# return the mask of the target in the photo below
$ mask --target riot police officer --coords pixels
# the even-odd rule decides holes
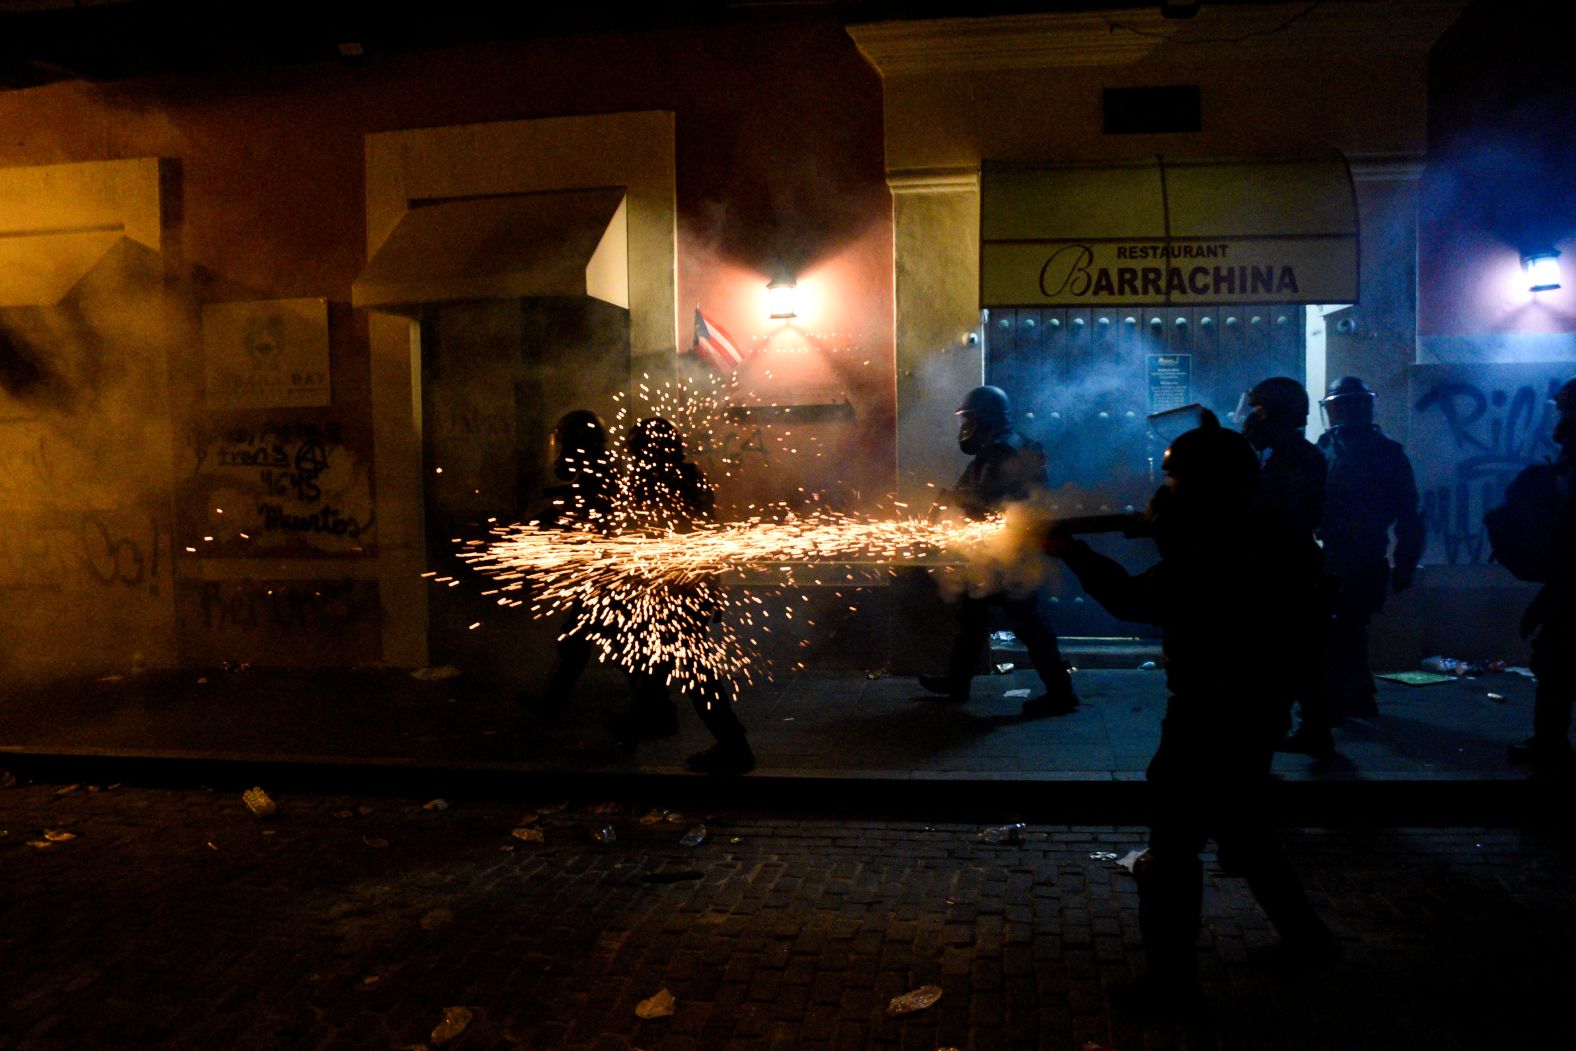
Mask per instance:
[[[1413,470],[1402,446],[1384,435],[1374,420],[1375,393],[1358,377],[1336,379],[1321,402],[1329,426],[1317,443],[1328,464],[1321,531],[1325,574],[1336,579],[1333,616],[1330,624],[1326,668],[1332,718],[1376,714],[1376,689],[1368,664],[1368,627],[1371,617],[1382,608],[1388,591],[1409,588],[1423,547],[1424,531]],[[1395,536],[1393,563],[1390,554],[1392,528]]]
[[[607,432],[600,418],[592,411],[580,409],[567,412],[557,421],[552,438],[553,472],[561,484],[544,489],[546,504],[533,519],[541,529],[602,530],[610,526],[617,480],[612,469]],[[556,646],[554,665],[541,695],[520,693],[516,701],[548,722],[555,721],[561,714],[576,683],[593,656],[595,643],[586,635],[591,623],[579,606],[570,610]]]
[[[1327,468],[1323,455],[1303,435],[1309,413],[1309,396],[1302,384],[1288,377],[1272,377],[1257,384],[1244,395],[1244,406],[1239,411],[1241,432],[1259,454],[1261,462],[1257,503],[1266,510],[1283,514],[1296,526],[1311,533],[1321,521]]]
[[[1194,945],[1201,926],[1202,888],[1201,851],[1210,837],[1217,842],[1222,869],[1243,876],[1281,936],[1280,952],[1290,963],[1317,964],[1334,958],[1335,941],[1311,906],[1275,835],[1264,805],[1274,748],[1286,731],[1292,697],[1283,669],[1300,655],[1300,643],[1284,626],[1305,617],[1318,592],[1318,556],[1312,536],[1283,517],[1254,507],[1261,467],[1250,443],[1206,413],[1202,425],[1176,438],[1162,460],[1167,483],[1156,494],[1149,511],[1161,561],[1137,576],[1073,538],[1051,531],[1045,550],[1064,559],[1090,594],[1118,618],[1161,626],[1169,696],[1158,749],[1146,770],[1151,790],[1151,846],[1138,870],[1140,924],[1149,968],[1140,985],[1154,1007],[1185,1009],[1199,1002]]]
[[[1242,432],[1261,458],[1256,507],[1269,514],[1280,515],[1311,539],[1322,517],[1326,479],[1326,461],[1318,449],[1303,436],[1311,404],[1305,387],[1294,379],[1282,376],[1265,379],[1245,393],[1237,414]],[[1324,758],[1334,752],[1324,668],[1328,611],[1315,605],[1304,623],[1284,625],[1285,631],[1304,641],[1304,657],[1294,662],[1292,674],[1299,675],[1296,698],[1302,711],[1302,730],[1281,746]]]
[[[1553,546],[1550,578],[1539,591],[1523,617],[1522,630],[1533,637],[1531,667],[1537,677],[1533,736],[1509,749],[1514,762],[1569,767],[1573,759],[1569,735],[1573,702],[1576,697],[1576,586],[1576,503],[1572,497],[1576,484],[1576,378],[1559,388],[1553,400],[1557,418],[1552,436],[1560,451],[1553,463]]]
[[[1043,450],[1011,427],[1009,399],[1004,391],[994,386],[980,386],[969,391],[955,415],[959,418],[958,446],[971,459],[950,496],[969,518],[984,518],[1003,509],[1008,503],[1025,501],[1048,487]],[[1044,694],[1023,703],[1025,716],[1064,715],[1079,706],[1056,636],[1039,612],[1037,590],[1022,596],[1000,591],[981,596],[963,594],[958,603],[958,630],[944,675],[921,675],[918,681],[924,688],[959,704],[968,701],[971,678],[989,640],[991,609],[1000,607],[1009,625],[1026,647],[1031,661],[1044,686]]]
[[[687,531],[714,517],[715,494],[698,465],[688,460],[682,436],[671,422],[659,416],[640,420],[631,431],[627,445],[630,462],[619,491],[619,521],[624,528]],[[683,684],[699,719],[715,739],[711,748],[687,757],[686,768],[698,773],[736,775],[752,770],[756,762],[743,725],[734,711],[735,690],[732,683],[713,679]],[[610,722],[611,733],[626,744],[671,734],[677,731],[676,710],[666,688],[673,667],[665,662],[653,668],[630,671],[635,693],[629,713]],[[698,601],[671,602],[664,622],[648,626],[670,650],[691,648],[707,633],[716,611]]]

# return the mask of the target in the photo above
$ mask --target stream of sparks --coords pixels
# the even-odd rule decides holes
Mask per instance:
[[[467,541],[461,557],[499,584],[489,592],[501,606],[528,606],[533,617],[569,616],[562,638],[578,634],[594,644],[602,658],[630,670],[660,675],[683,691],[696,689],[731,698],[738,685],[753,682],[767,667],[760,634],[771,634],[773,622],[792,625],[799,604],[799,620],[808,624],[804,586],[833,583],[853,565],[893,573],[897,564],[924,562],[967,562],[996,543],[1004,532],[1001,518],[959,524],[933,523],[921,519],[869,520],[822,512],[807,517],[701,524],[687,531],[641,530],[607,534],[588,529],[543,529],[531,524],[495,528],[492,541]]]

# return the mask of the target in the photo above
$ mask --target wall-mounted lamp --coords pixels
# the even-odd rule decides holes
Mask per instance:
[[[767,285],[768,293],[769,317],[773,319],[791,319],[797,317],[797,289],[795,280],[790,277],[779,277],[774,279]]]
[[[1527,278],[1529,291],[1534,292],[1553,290],[1561,287],[1561,276],[1558,261],[1559,251],[1552,249],[1526,253],[1522,257],[1522,267]]]

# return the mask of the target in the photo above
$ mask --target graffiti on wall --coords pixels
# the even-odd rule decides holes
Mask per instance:
[[[119,512],[79,511],[34,512],[8,516],[0,529],[0,591],[75,591],[87,586],[120,590],[137,589],[156,596],[167,583],[168,571],[160,551],[166,535],[156,517]]]
[[[1574,369],[1569,363],[1535,364],[1419,365],[1411,369],[1411,411],[1409,453],[1416,471],[1428,539],[1423,562],[1431,564],[1465,565],[1487,562],[1491,554],[1482,522],[1484,513],[1501,502],[1506,487],[1522,468],[1552,458],[1557,451],[1550,437],[1555,416],[1549,398]]]
[[[342,665],[378,661],[381,655],[382,604],[377,580],[266,580],[210,581],[184,579],[179,582],[177,600],[181,618],[183,660],[204,666],[230,661],[277,667]]]
[[[375,546],[375,516],[368,459],[350,445],[338,421],[273,420],[256,424],[208,430],[195,426],[188,435],[189,470],[182,482],[180,540],[186,553],[212,557],[258,554],[357,554],[371,552]]]

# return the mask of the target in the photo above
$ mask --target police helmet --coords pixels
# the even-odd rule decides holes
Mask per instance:
[[[955,414],[960,415],[969,414],[989,418],[1006,419],[1009,413],[1010,405],[1006,392],[996,386],[978,386],[968,392]]]
[[[1551,399],[1556,411],[1564,415],[1576,413],[1576,377],[1564,383],[1555,393]]]
[[[1372,421],[1376,394],[1360,377],[1347,376],[1330,383],[1326,396],[1319,403],[1332,428],[1354,423],[1367,423]]]
[[[605,426],[597,414],[589,410],[577,409],[564,414],[556,423],[552,441],[561,456],[570,451],[578,451],[595,454],[605,450],[608,442]]]
[[[1266,414],[1277,420],[1295,423],[1299,426],[1306,422],[1310,407],[1309,395],[1301,383],[1289,377],[1277,376],[1262,380],[1248,391],[1247,399],[1250,406],[1263,408]]]
[[[660,417],[649,417],[638,422],[631,430],[629,438],[629,451],[635,458],[648,463],[663,463],[678,464],[684,460],[685,452],[683,441],[676,427],[667,419]]]

